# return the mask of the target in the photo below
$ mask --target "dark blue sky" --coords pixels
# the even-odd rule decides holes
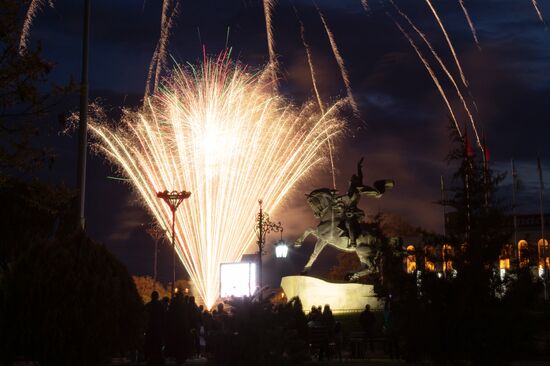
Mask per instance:
[[[382,211],[400,214],[414,224],[437,230],[442,226],[441,208],[434,203],[439,197],[439,175],[449,176],[453,169],[444,160],[449,147],[447,111],[432,81],[411,47],[385,12],[399,19],[392,7],[384,2],[371,0],[371,10],[367,15],[358,0],[318,0],[318,4],[331,26],[349,71],[352,87],[366,125],[350,120],[350,133],[342,143],[337,157],[339,189],[344,191],[357,159],[365,155],[365,178],[367,182],[382,178],[394,178],[398,186],[379,201],[363,201],[362,206],[369,214]],[[433,0],[454,43],[479,110],[477,115],[478,127],[485,131],[493,165],[497,170],[509,170],[510,158],[515,157],[524,188],[520,195],[522,212],[534,212],[538,209],[536,155],[541,154],[546,178],[550,181],[550,150],[547,146],[550,111],[550,34],[538,18],[529,0],[489,0],[465,2],[476,25],[482,49],[478,50],[457,1]],[[159,35],[160,1],[122,0],[114,1],[94,0],[92,8],[90,75],[91,96],[114,108],[138,105],[143,93],[148,66]],[[182,0],[180,15],[170,41],[170,52],[176,61],[195,61],[201,57],[201,44],[205,44],[208,53],[215,54],[223,50],[228,29],[233,55],[245,63],[261,67],[268,59],[263,12],[260,0]],[[87,202],[88,230],[93,237],[104,242],[136,273],[151,273],[152,240],[143,232],[150,218],[124,184],[106,178],[113,170],[99,155],[89,159]],[[31,32],[32,42],[41,41],[45,57],[55,63],[53,78],[60,83],[80,78],[81,1],[58,0],[54,9],[45,8],[38,16]],[[311,81],[296,19],[288,0],[279,0],[274,12],[274,31],[282,69],[282,91],[297,103],[312,97]],[[344,96],[345,89],[315,8],[309,0],[295,0],[295,4],[304,23],[319,77],[321,93],[325,101]],[[303,198],[303,193],[330,184],[330,172],[322,171],[315,177],[300,185],[282,208],[271,216],[284,218],[285,232],[292,239],[315,222]],[[458,76],[441,33],[424,1],[396,1],[428,36],[451,70]],[[64,181],[70,186],[74,185],[76,150],[75,137],[54,135],[47,140],[56,149],[58,157],[52,170],[44,174],[53,181]],[[509,178],[501,191],[505,200],[511,195]],[[448,84],[446,90],[459,111],[459,104]],[[77,109],[75,98],[66,102],[69,108]],[[461,122],[466,120],[463,113],[458,113]],[[550,18],[550,8],[542,11]]]

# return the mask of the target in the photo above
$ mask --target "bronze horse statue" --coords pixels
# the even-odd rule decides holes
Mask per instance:
[[[358,164],[358,174],[352,176],[350,187],[346,195],[337,195],[337,191],[325,188],[317,189],[306,195],[308,203],[312,209],[314,214],[320,221],[319,225],[315,228],[306,229],[302,236],[295,241],[295,246],[300,247],[305,239],[311,235],[317,238],[314,250],[304,268],[301,274],[306,274],[324,248],[328,245],[345,252],[356,253],[363,268],[349,276],[348,280],[356,280],[372,272],[374,265],[372,261],[375,253],[374,247],[378,240],[376,236],[369,232],[367,225],[363,222],[364,212],[356,206],[362,196],[380,198],[387,189],[393,188],[394,184],[393,180],[379,180],[374,183],[373,187],[362,185],[362,158]]]

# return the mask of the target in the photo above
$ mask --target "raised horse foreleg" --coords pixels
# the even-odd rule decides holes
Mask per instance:
[[[309,259],[302,272],[302,274],[307,274],[307,273],[311,268],[313,264],[321,252],[327,244],[327,242],[321,239],[318,239],[315,245],[314,250]]]

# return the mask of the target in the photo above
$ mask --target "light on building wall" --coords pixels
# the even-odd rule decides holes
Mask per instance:
[[[288,246],[286,242],[282,240],[278,242],[277,242],[275,246],[275,253],[277,258],[286,258],[288,253]]]

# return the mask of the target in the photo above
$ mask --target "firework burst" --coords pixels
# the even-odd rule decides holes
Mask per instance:
[[[299,109],[291,105],[272,89],[269,67],[259,73],[250,73],[242,66],[229,62],[224,53],[216,60],[206,58],[199,68],[177,68],[159,91],[153,95],[140,111],[129,111],[124,114],[121,128],[112,128],[100,117],[92,120],[90,124],[98,149],[122,170],[162,228],[170,229],[171,213],[167,205],[156,197],[157,191],[185,189],[193,194],[183,203],[176,215],[176,252],[196,285],[199,294],[209,308],[218,299],[220,263],[238,261],[255,239],[253,228],[258,199],[262,198],[269,211],[275,210],[295,184],[312,170],[325,162],[327,143],[340,135],[343,129],[343,122],[337,118],[338,103],[320,114],[315,103],[310,103]]]

